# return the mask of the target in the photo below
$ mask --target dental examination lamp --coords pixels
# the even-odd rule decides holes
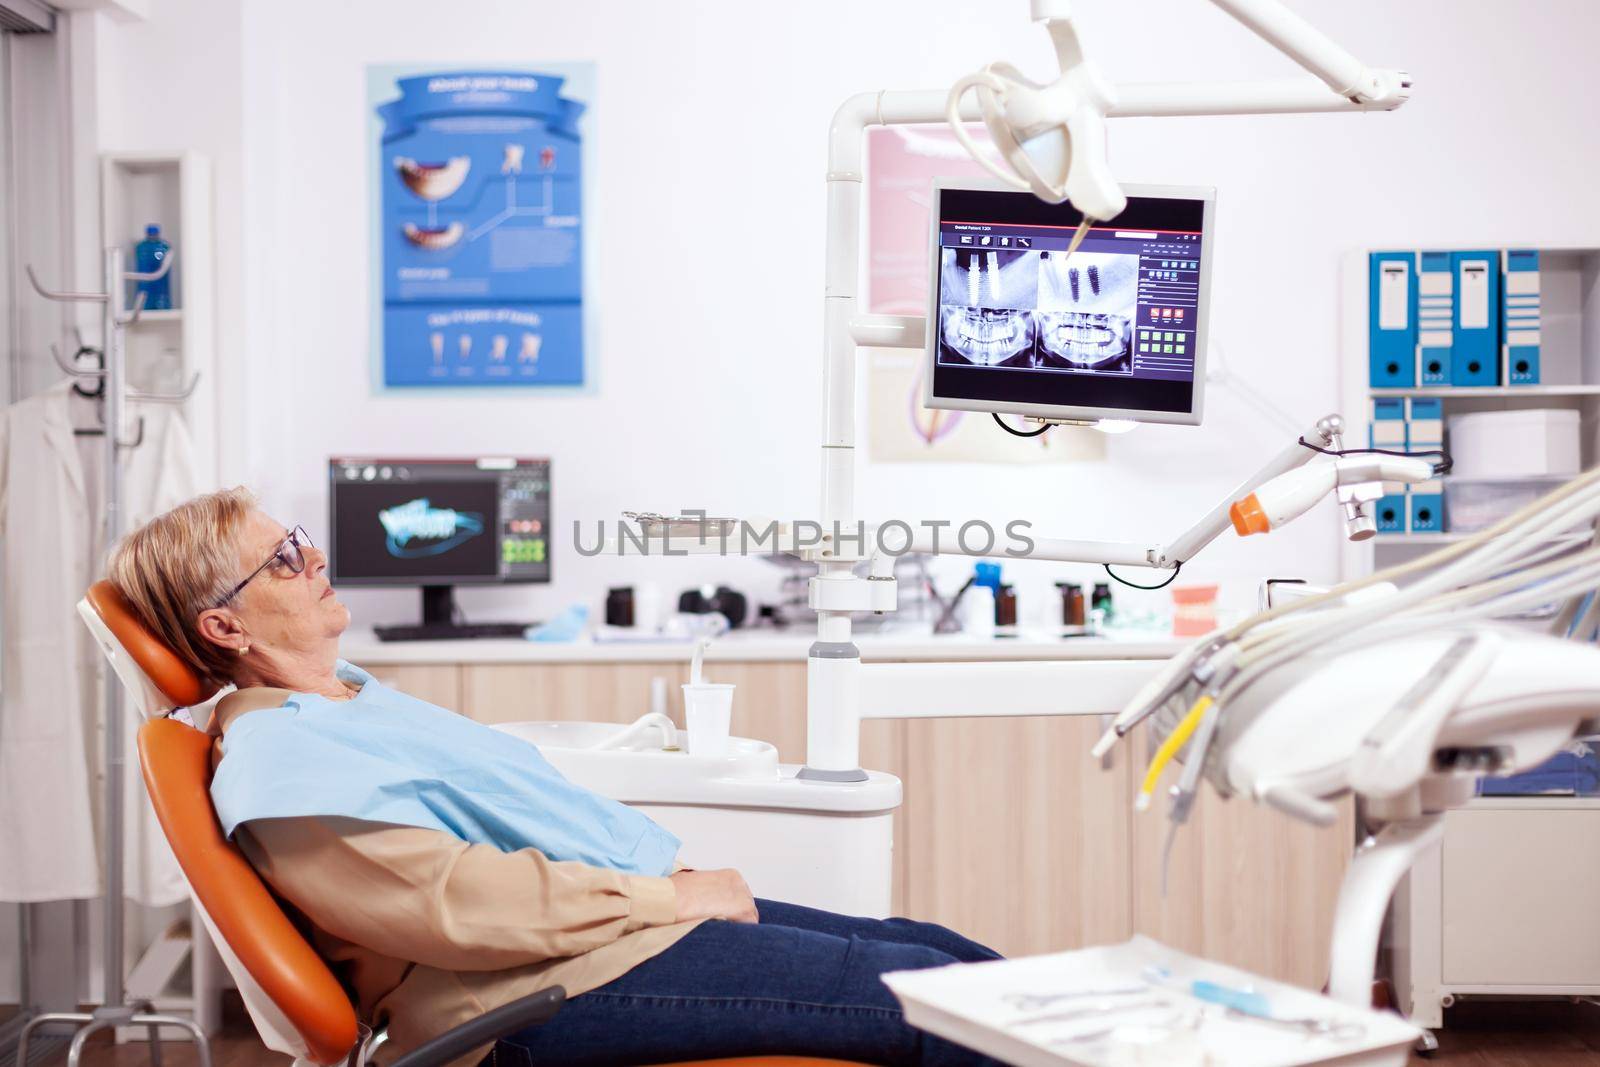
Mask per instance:
[[[1408,100],[1413,82],[1405,72],[1368,67],[1275,0],[1211,0],[1217,6],[1307,70],[1315,78],[1236,83],[1112,86],[1083,52],[1072,18],[1072,0],[1031,0],[1032,18],[1043,24],[1053,43],[1059,74],[1052,83],[1031,82],[1009,63],[995,62],[957,81],[948,94],[945,117],[957,139],[976,160],[1002,182],[1054,204],[1066,200],[1088,220],[1109,221],[1123,212],[1127,199],[1111,172],[1107,156],[1107,117],[1247,114],[1396,109]],[[997,161],[966,132],[963,100],[970,93],[977,97],[981,119],[1001,159]]]

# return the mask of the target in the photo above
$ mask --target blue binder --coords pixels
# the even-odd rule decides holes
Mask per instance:
[[[1418,280],[1417,339],[1420,383],[1424,385],[1451,385],[1451,361],[1454,327],[1454,273],[1450,252],[1419,252],[1417,258]]]
[[[1415,275],[1416,258],[1413,252],[1375,252],[1369,256],[1369,382],[1372,387],[1413,387],[1416,383],[1417,289]]]
[[[1511,249],[1503,252],[1502,263],[1504,382],[1509,385],[1540,384],[1541,309],[1540,253],[1536,250]]]
[[[1437,397],[1413,397],[1406,400],[1406,447],[1412,451],[1441,448],[1444,440],[1443,401]]]
[[[1406,532],[1408,519],[1408,501],[1403,492],[1390,492],[1375,501],[1373,514],[1375,519],[1377,532],[1381,534],[1402,534]]]
[[[1451,256],[1455,288],[1450,383],[1455,386],[1498,386],[1501,351],[1500,310],[1500,254],[1495,251],[1456,251]]]
[[[1401,397],[1375,397],[1370,400],[1371,407],[1368,438],[1370,447],[1403,450],[1406,445],[1406,399]]]
[[[1411,486],[1406,498],[1409,506],[1409,520],[1408,533],[1435,533],[1444,531],[1443,483],[1436,479]]]

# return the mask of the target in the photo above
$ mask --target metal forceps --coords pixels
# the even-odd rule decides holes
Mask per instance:
[[[1092,989],[1045,994],[1015,992],[1004,994],[1001,999],[1007,1006],[1026,1011],[1050,1007],[1069,1001],[1108,997],[1125,996],[1149,992],[1151,988],[1148,984],[1102,989]]]

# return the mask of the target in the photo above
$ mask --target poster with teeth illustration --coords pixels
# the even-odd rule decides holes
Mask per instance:
[[[564,64],[528,71],[369,67],[369,101],[377,120],[377,153],[374,160],[376,292],[382,295],[373,324],[378,381],[385,388],[580,387],[585,386],[583,213],[585,194],[584,138],[594,73],[588,64]]]

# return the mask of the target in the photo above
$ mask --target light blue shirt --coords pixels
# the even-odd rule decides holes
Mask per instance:
[[[568,781],[528,742],[384,686],[358,667],[340,660],[337,676],[361,687],[350,701],[334,701],[314,694],[294,693],[282,707],[249,711],[232,721],[222,741],[223,756],[211,784],[211,797],[226,834],[254,819],[312,816],[341,816],[373,822],[442,830],[472,844],[489,844],[508,852],[533,847],[554,861],[575,861],[629,873],[659,876],[670,872],[681,842],[641,813]]]

